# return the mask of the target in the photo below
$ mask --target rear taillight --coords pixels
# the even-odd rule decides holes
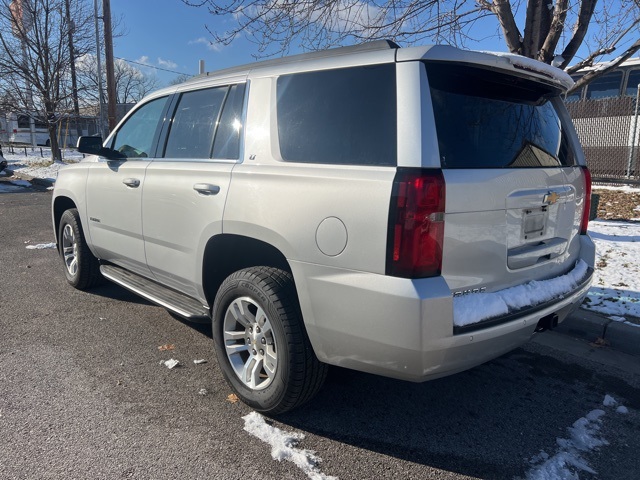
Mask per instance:
[[[584,209],[582,217],[581,228],[581,234],[586,235],[587,233],[589,219],[590,215],[591,205],[591,195],[592,191],[591,184],[591,175],[586,165],[581,167],[584,176],[585,184],[585,190]]]
[[[442,249],[444,232],[445,183],[441,170],[428,170],[408,168],[398,168],[394,181],[389,216],[389,226],[387,246],[387,266],[386,271],[388,275],[411,278],[436,276],[440,274],[442,263]]]

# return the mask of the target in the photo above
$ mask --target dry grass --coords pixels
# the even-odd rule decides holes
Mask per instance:
[[[593,193],[600,196],[597,215],[598,219],[611,220],[624,220],[629,221],[635,219],[636,222],[640,217],[640,192],[628,192],[617,190],[607,190],[594,187]]]

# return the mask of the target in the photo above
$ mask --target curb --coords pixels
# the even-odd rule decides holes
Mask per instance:
[[[638,327],[621,322],[612,320],[601,314],[580,308],[574,312],[561,323],[553,331],[584,340],[603,346],[608,346],[613,349],[627,354],[640,356],[640,325]]]
[[[5,168],[3,171],[7,174],[7,178],[13,176],[19,179],[28,181],[33,184],[48,188],[54,185],[55,181],[48,179],[33,177],[29,175],[14,171],[9,168]]]

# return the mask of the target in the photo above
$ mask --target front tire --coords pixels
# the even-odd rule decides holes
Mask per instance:
[[[99,284],[102,278],[99,269],[99,263],[90,250],[85,240],[77,209],[73,208],[65,211],[62,216],[60,221],[58,238],[59,252],[63,262],[65,276],[69,284],[80,290],[87,290]]]
[[[320,390],[326,376],[327,366],[318,361],[314,353],[304,327],[292,276],[289,272],[269,267],[255,267],[236,272],[227,278],[220,287],[213,306],[212,319],[216,355],[223,374],[237,396],[254,409],[270,414],[279,414],[297,407],[308,401]]]

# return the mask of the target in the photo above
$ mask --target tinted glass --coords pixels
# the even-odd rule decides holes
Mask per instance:
[[[112,144],[112,148],[128,158],[139,158],[150,157],[155,135],[161,123],[163,113],[168,97],[163,97],[151,101],[142,106],[134,112],[120,128],[116,134]]]
[[[586,98],[589,99],[595,99],[613,97],[620,95],[621,84],[623,75],[622,72],[612,72],[597,78],[588,84]]]
[[[215,139],[213,154],[213,158],[222,159],[239,159],[240,142],[242,126],[242,112],[245,88],[244,84],[240,85],[234,85],[230,90],[224,106]]]
[[[442,168],[505,168],[550,167],[574,164],[573,155],[555,108],[549,99],[559,95],[558,90],[524,79],[481,69],[454,65],[428,64],[427,69],[437,130]]]
[[[229,87],[221,87],[182,93],[174,115],[168,137],[164,156],[168,158],[189,158],[206,159],[210,158],[216,124],[223,103]]]
[[[281,76],[277,82],[277,112],[280,150],[284,161],[312,163],[396,166],[396,85],[394,64],[330,70]]]
[[[633,70],[629,72],[629,74],[625,94],[629,96],[636,96],[637,94],[638,85],[640,82],[640,70]]]

